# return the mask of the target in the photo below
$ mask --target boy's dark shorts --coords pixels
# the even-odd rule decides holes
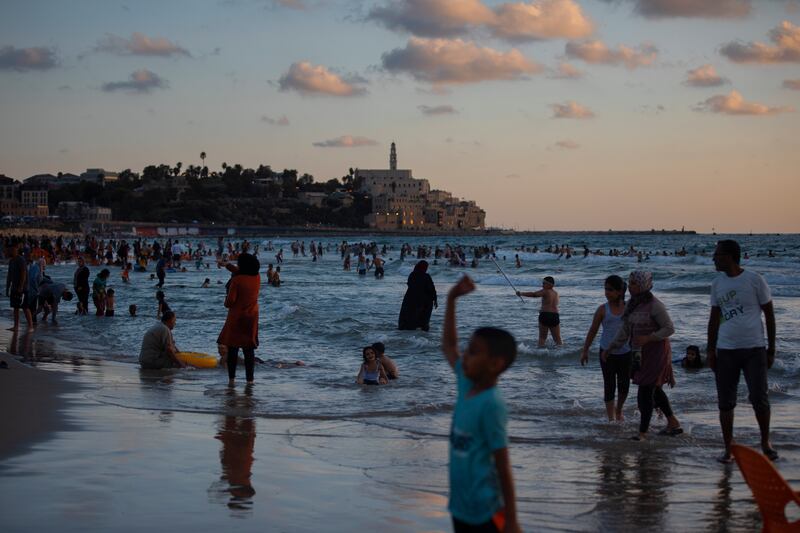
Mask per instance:
[[[732,411],[736,406],[738,386],[740,375],[743,372],[748,388],[749,394],[748,398],[756,412],[769,412],[770,408],[768,396],[767,367],[767,356],[765,347],[755,347],[757,348],[734,349],[717,349],[715,376],[717,388],[719,411]]]
[[[27,308],[28,304],[27,292],[25,291],[19,292],[19,293],[12,291],[9,297],[10,303],[10,307],[14,309]]]
[[[548,327],[555,327],[560,324],[560,320],[559,313],[551,312],[540,312],[538,318],[539,324]]]
[[[462,521],[453,516],[452,515],[453,529],[454,533],[498,533],[504,530],[505,526],[505,513],[504,509],[500,509],[489,521],[482,524],[474,525]]]

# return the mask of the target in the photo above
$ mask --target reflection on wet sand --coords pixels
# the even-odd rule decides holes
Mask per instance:
[[[645,529],[658,529],[662,526],[668,509],[668,497],[666,489],[670,484],[671,464],[662,451],[645,449],[625,453],[618,450],[605,449],[600,452],[598,499],[599,522],[603,525],[601,529],[609,528],[622,530]]]
[[[254,449],[256,434],[256,421],[252,416],[240,416],[228,414],[220,420],[215,438],[223,443],[220,452],[221,471],[220,484],[215,483],[211,490],[226,497],[226,505],[236,515],[252,512],[253,498],[256,492],[251,483],[252,468],[254,460]],[[252,387],[246,387],[244,395],[238,394],[234,389],[230,389],[226,402],[226,411],[239,413],[243,410],[247,413],[252,407]]]
[[[708,519],[707,531],[728,531],[735,530],[756,531],[760,529],[760,517],[757,508],[753,506],[751,501],[740,503],[736,513],[735,501],[733,496],[734,488],[731,482],[734,470],[738,468],[734,465],[725,465],[720,479],[717,485],[718,489],[711,501],[712,506]],[[749,495],[749,488],[745,487],[745,495]]]

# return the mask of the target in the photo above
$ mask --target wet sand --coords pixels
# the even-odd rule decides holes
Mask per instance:
[[[56,431],[68,427],[63,417],[61,395],[75,388],[56,373],[42,371],[21,363],[8,353],[0,352],[0,382],[0,410],[0,459],[4,459],[12,455],[26,452],[37,440],[45,439]]]
[[[84,355],[58,355],[50,338],[58,331],[41,325],[38,331],[0,340],[32,369],[12,360],[10,370],[0,370],[3,413],[0,433],[15,443],[16,455],[6,455],[0,465],[0,531],[9,532],[170,530],[175,531],[338,531],[427,532],[451,530],[447,503],[447,413],[418,416],[413,424],[392,416],[321,418],[311,412],[283,417],[279,411],[264,415],[263,404],[271,396],[288,394],[275,369],[261,368],[255,388],[228,388],[224,370],[141,372],[134,364]],[[520,519],[525,531],[759,531],[761,518],[737,467],[714,463],[720,429],[706,408],[680,415],[687,435],[641,443],[627,440],[636,422],[633,415],[624,426],[604,424],[598,417],[590,440],[549,434],[546,427],[571,424],[570,420],[511,420],[509,428]],[[796,404],[782,401],[774,406],[774,441],[782,456],[777,466],[795,488],[800,487],[800,445],[796,438]],[[744,403],[737,411],[736,434],[744,444],[755,445],[757,433],[751,411]],[[364,390],[361,401],[369,402],[375,390]],[[533,424],[541,429],[533,434],[522,429]]]

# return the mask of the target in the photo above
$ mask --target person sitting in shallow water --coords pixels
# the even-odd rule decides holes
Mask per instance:
[[[686,349],[686,353],[685,357],[681,361],[681,367],[688,369],[699,369],[704,367],[704,364],[700,354],[699,347],[695,345],[689,345]]]
[[[139,361],[142,369],[160,369],[177,367],[180,368],[187,366],[177,358],[177,350],[172,333],[176,323],[176,317],[175,313],[171,311],[166,311],[162,317],[161,321],[149,329],[144,335],[139,357]]]
[[[387,377],[383,367],[377,359],[375,349],[371,346],[367,346],[362,349],[363,362],[356,379],[356,383],[368,385],[380,385],[388,383]]]
[[[202,285],[201,284],[201,288],[209,288],[210,286],[210,278],[205,278],[205,279]]]

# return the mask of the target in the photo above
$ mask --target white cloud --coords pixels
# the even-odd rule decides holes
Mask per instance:
[[[139,32],[134,32],[129,40],[113,34],[108,34],[98,42],[94,51],[111,53],[120,55],[158,56],[167,57],[180,55],[187,56],[192,55],[185,49],[163,37],[150,38]]]
[[[365,137],[358,136],[342,135],[342,136],[324,141],[314,142],[312,146],[319,147],[347,148],[369,146],[374,146],[380,144],[376,141]]]
[[[148,93],[154,89],[161,88],[166,88],[168,85],[166,81],[155,73],[146,69],[141,69],[132,73],[127,81],[111,82],[106,83],[102,86],[102,90],[108,92],[120,91],[125,91],[137,93]]]
[[[647,43],[641,45],[635,49],[621,44],[615,49],[611,49],[604,42],[597,40],[580,42],[568,42],[565,47],[565,52],[568,57],[581,60],[593,64],[619,65],[624,64],[627,68],[632,69],[639,67],[652,65],[657,58],[658,50],[654,45]]]
[[[14,70],[19,72],[31,70],[46,70],[58,66],[59,62],[54,49],[43,47],[17,48],[10,46],[0,47],[0,70]]]
[[[595,116],[593,112],[589,108],[577,103],[573,101],[569,101],[562,104],[551,104],[550,106],[553,111],[553,118],[578,119],[589,119]]]
[[[726,78],[720,77],[717,73],[713,65],[707,64],[691,70],[687,71],[687,77],[683,84],[688,86],[699,87],[715,87],[723,85],[730,82]]]
[[[346,97],[363,95],[367,90],[357,84],[366,81],[360,78],[348,80],[330,70],[324,66],[315,66],[307,61],[292,63],[289,69],[279,80],[279,86],[281,91],[289,91],[293,90],[305,95],[326,95]]]
[[[698,111],[732,115],[745,115],[760,116],[773,115],[786,112],[792,112],[795,110],[790,107],[771,107],[763,104],[745,101],[741,94],[734,90],[726,95],[716,95],[698,104],[694,109]]]
[[[796,26],[788,21],[784,21],[778,26],[770,31],[770,38],[774,45],[757,42],[744,43],[738,42],[732,42],[725,45],[720,49],[720,53],[732,61],[739,63],[756,63],[760,64],[779,63],[800,63],[800,26]]]
[[[412,37],[404,48],[398,48],[383,54],[382,63],[385,69],[393,73],[407,72],[419,81],[429,82],[433,84],[456,84],[471,83],[490,80],[517,80],[539,71],[542,68],[526,58],[522,53],[515,49],[503,52],[459,39],[427,39]]]

